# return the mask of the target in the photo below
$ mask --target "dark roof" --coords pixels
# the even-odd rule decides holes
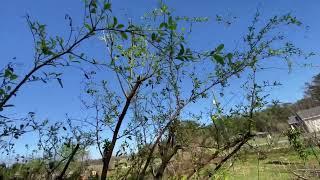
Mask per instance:
[[[312,117],[316,116],[320,116],[320,106],[319,106],[305,110],[299,111],[297,113],[302,120]],[[290,120],[290,117],[289,118]]]
[[[288,123],[289,125],[293,124],[297,124],[298,122],[297,118],[295,117],[297,116],[290,116],[288,119]]]

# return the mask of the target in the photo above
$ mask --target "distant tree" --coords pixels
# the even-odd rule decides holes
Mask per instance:
[[[273,103],[268,106],[264,109],[260,111],[255,114],[256,130],[262,132],[276,133],[280,133],[284,131],[288,128],[288,122],[287,124],[288,117],[294,113],[292,108],[292,104],[288,105],[279,103],[280,102],[275,101]]]
[[[320,74],[316,74],[318,75],[315,75],[310,83],[306,83],[305,95],[307,98],[311,98],[311,100],[317,102],[315,103],[320,104]]]
[[[311,82],[305,83],[304,97],[300,99],[296,102],[291,105],[291,109],[296,112],[297,111],[307,109],[318,106],[320,105],[320,74],[316,74],[312,79]]]

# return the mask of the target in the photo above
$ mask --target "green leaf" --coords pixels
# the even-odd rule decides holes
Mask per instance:
[[[216,49],[215,51],[216,53],[220,53],[223,48],[224,48],[224,44],[220,44]]]
[[[6,69],[4,75],[5,78],[7,78],[11,76],[12,75],[12,71],[8,69]]]
[[[119,29],[123,28],[125,26],[123,24],[119,24],[119,26],[118,24],[116,28]]]
[[[59,78],[57,78],[57,80],[59,84],[61,87],[62,89],[63,87],[62,80]]]
[[[43,54],[46,55],[51,55],[52,53],[48,47],[46,46],[42,46],[41,49]]]
[[[5,92],[3,89],[0,89],[0,96],[6,93]]]
[[[166,28],[167,27],[167,23],[163,22],[164,23],[161,23],[159,27],[160,29],[164,27]]]
[[[128,39],[128,37],[126,33],[124,32],[120,32],[121,37],[126,40]]]
[[[10,80],[14,80],[18,78],[19,77],[15,74],[12,74],[10,78]]]
[[[176,22],[175,23],[172,17],[173,16],[170,16],[168,20],[168,28],[171,30],[176,30],[177,25]]]
[[[173,24],[173,19],[171,15],[168,20],[168,24],[170,25]]]
[[[154,33],[152,33],[151,37],[152,41],[155,41],[157,37],[158,36]]]
[[[185,58],[182,56],[177,56],[176,59],[183,61],[184,61]]]
[[[91,6],[96,8],[97,7],[97,3],[96,0],[92,0],[91,2]]]
[[[92,8],[90,11],[90,13],[95,14],[96,12],[96,8]]]
[[[118,21],[116,17],[113,17],[113,27],[115,27],[117,25]]]
[[[104,6],[104,10],[111,10],[111,3],[105,3]]]
[[[178,54],[178,56],[180,56],[184,54],[184,47],[181,43],[180,45],[180,50]]]
[[[90,31],[92,30],[92,27],[90,25],[86,23],[84,26]]]
[[[229,53],[225,56],[231,61],[232,57],[233,59],[233,54],[231,53]]]
[[[224,58],[221,56],[217,54],[214,54],[213,57],[219,64],[224,65]]]

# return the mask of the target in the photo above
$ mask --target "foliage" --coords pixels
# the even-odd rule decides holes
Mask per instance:
[[[111,1],[102,0],[85,0],[83,22],[76,28],[71,17],[67,15],[66,19],[69,24],[69,36],[65,38],[61,36],[52,36],[48,33],[46,25],[27,17],[27,21],[34,40],[34,56],[32,68],[24,75],[17,75],[14,63],[9,63],[0,73],[0,112],[1,128],[0,140],[4,142],[11,137],[18,138],[29,131],[39,132],[38,150],[44,155],[37,160],[12,166],[13,171],[20,171],[25,178],[29,172],[28,165],[35,167],[34,172],[41,172],[42,178],[50,179],[57,175],[57,179],[67,178],[66,173],[73,171],[76,178],[85,168],[84,161],[87,147],[95,145],[100,153],[102,166],[101,179],[109,177],[128,179],[143,179],[148,178],[163,179],[170,164],[177,159],[181,151],[193,155],[188,165],[194,170],[188,173],[189,179],[204,171],[208,176],[215,176],[229,160],[236,156],[255,134],[255,131],[279,132],[290,112],[290,107],[274,103],[268,107],[268,88],[278,86],[279,82],[269,82],[268,76],[262,82],[258,81],[258,73],[264,69],[264,60],[281,59],[291,68],[291,58],[295,56],[306,57],[305,53],[289,41],[279,28],[283,26],[301,26],[301,22],[290,14],[272,17],[264,24],[260,24],[260,12],[256,13],[243,42],[244,48],[231,51],[222,43],[204,50],[193,49],[188,40],[192,33],[193,23],[206,22],[206,18],[191,18],[177,15],[165,4],[161,2],[159,7],[144,16],[142,22],[136,23],[132,20],[125,22],[113,13]],[[45,83],[55,79],[60,87],[64,88],[62,69],[69,66],[80,67],[84,74],[84,93],[81,98],[84,109],[89,115],[80,119],[67,117],[67,121],[54,123],[48,120],[37,122],[35,112],[30,112],[20,125],[13,118],[4,116],[9,107],[14,107],[10,102],[20,91],[25,84],[37,81]],[[218,100],[224,96],[224,90],[234,82],[239,85],[244,97],[243,101],[226,110]],[[106,47],[107,55],[106,61],[102,61],[88,55],[85,49],[80,48],[89,38],[95,38]],[[195,112],[191,107],[200,106],[202,102],[211,98],[215,101],[208,114],[210,119],[204,126],[198,122],[206,117],[202,112]],[[288,134],[290,142],[303,159],[307,157],[299,138],[299,133],[291,131]],[[211,170],[206,168],[213,160],[218,161]],[[314,85],[310,85],[308,93],[316,92]],[[220,97],[216,97],[216,89],[220,89]],[[114,165],[114,173],[110,174],[112,162]],[[241,77],[245,82],[239,83]],[[184,29],[190,28],[189,33]],[[118,160],[123,157],[124,161]],[[115,157],[119,159],[112,161]]]
[[[312,82],[308,83],[306,83],[305,97],[310,98],[318,104],[320,95],[320,74],[318,74],[313,77]]]
[[[273,102],[272,104],[265,109],[261,111],[256,113],[255,121],[256,123],[256,130],[259,132],[266,132],[281,133],[287,129],[288,127],[287,121],[289,116],[292,114],[292,110],[291,105],[283,104],[278,103],[280,102]]]
[[[290,143],[290,144],[293,148],[299,155],[303,160],[306,160],[309,154],[310,154],[307,150],[307,149],[304,144],[303,140],[301,136],[301,132],[299,130],[291,129],[287,132],[288,139]]]

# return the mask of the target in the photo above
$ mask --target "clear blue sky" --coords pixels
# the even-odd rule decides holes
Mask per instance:
[[[168,0],[169,7],[175,9],[175,14],[179,15],[194,16],[204,16],[210,18],[209,22],[195,27],[193,35],[190,42],[194,48],[201,49],[208,49],[212,47],[216,47],[219,43],[224,43],[228,49],[233,49],[240,42],[253,16],[258,8],[262,14],[262,17],[267,19],[273,15],[277,15],[289,12],[296,16],[306,25],[311,28],[304,28],[291,30],[287,32],[293,42],[306,51],[320,52],[320,23],[318,19],[320,16],[320,0],[264,0],[219,0]],[[29,31],[24,17],[27,13],[32,17],[48,25],[49,33],[66,35],[67,22],[63,21],[66,13],[73,17],[75,23],[81,21],[83,5],[81,0],[31,0],[27,1],[15,0],[3,0],[0,8],[0,20],[1,24],[0,43],[0,50],[1,54],[0,67],[11,61],[16,62],[21,73],[25,72],[32,64],[33,48],[32,37]],[[37,113],[39,118],[46,118],[60,120],[64,119],[66,112],[74,116],[78,116],[80,111],[79,97],[81,89],[81,82],[82,75],[79,71],[72,69],[66,69],[63,77],[64,85],[63,89],[59,88],[58,84],[54,82],[47,84],[36,83],[25,86],[18,95],[12,102],[16,105],[15,112],[18,115],[33,111]],[[283,86],[272,91],[272,97],[277,98],[284,102],[293,102],[302,97],[304,84],[305,82],[310,81],[312,76],[320,72],[320,68],[294,68],[290,75],[286,70],[271,70],[263,72],[263,76],[268,76],[270,79],[282,81]],[[113,3],[113,12],[118,15],[122,15],[123,18],[132,18],[138,20],[145,12],[150,10],[157,6],[158,2],[155,0],[115,0]],[[217,14],[227,17],[237,17],[229,27],[215,23],[214,20]],[[101,45],[90,42],[86,51],[90,54],[101,54]],[[319,56],[317,55],[307,61],[317,64]],[[25,137],[23,143],[32,142],[29,137]],[[16,56],[16,60],[11,59]],[[303,60],[296,59],[298,62]]]

